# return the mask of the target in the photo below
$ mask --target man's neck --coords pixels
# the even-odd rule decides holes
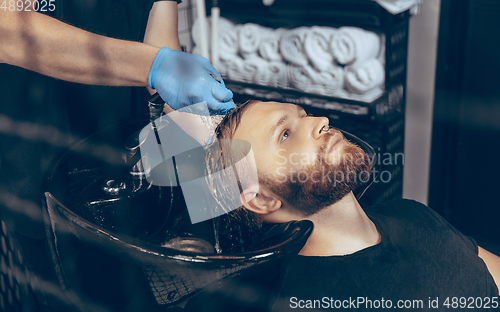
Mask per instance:
[[[380,235],[376,227],[373,223],[367,216],[351,192],[340,201],[330,206],[326,207],[320,211],[306,218],[314,223],[314,229],[306,244],[299,254],[306,256],[326,256],[351,254],[355,252],[377,244],[380,240]]]

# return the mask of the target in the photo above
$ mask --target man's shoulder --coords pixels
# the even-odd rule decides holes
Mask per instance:
[[[430,208],[423,204],[417,201],[409,199],[399,198],[401,199],[395,199],[382,203],[377,204],[369,207],[365,209],[366,213],[369,215],[373,214],[380,215],[396,217],[412,217],[416,215],[420,216],[434,213]]]
[[[372,206],[364,210],[366,213],[372,220],[379,221],[378,224],[383,224],[395,230],[398,229],[404,232],[407,232],[411,230],[418,230],[423,228],[432,229],[433,234],[449,230],[451,226],[445,219],[436,212],[427,206],[417,201],[408,199],[396,199]]]
[[[407,237],[410,240],[418,240],[424,238],[427,242],[434,241],[442,247],[443,242],[451,246],[458,246],[455,244],[464,244],[469,249],[473,251],[477,254],[477,243],[472,239],[462,234],[443,217],[435,211],[427,206],[414,200],[404,199],[397,199],[370,207],[366,211],[367,215],[379,225],[383,227],[386,232]],[[407,234],[411,236],[404,236]]]
[[[394,206],[392,205],[401,206],[401,205],[408,206],[420,206],[427,207],[427,206],[415,200],[403,198],[396,198],[398,199],[394,199],[381,203],[372,206],[370,207],[387,206]]]

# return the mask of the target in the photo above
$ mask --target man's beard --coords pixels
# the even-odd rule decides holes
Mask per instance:
[[[262,182],[272,191],[293,207],[306,216],[311,215],[330,205],[334,204],[361,185],[369,180],[369,176],[371,167],[369,158],[363,150],[352,142],[340,147],[340,158],[338,162],[332,163],[332,155],[325,153],[332,135],[325,136],[325,142],[320,148],[315,163],[306,165],[292,173],[288,172],[286,176],[286,180],[282,178],[284,175],[269,177],[270,176],[263,177]]]

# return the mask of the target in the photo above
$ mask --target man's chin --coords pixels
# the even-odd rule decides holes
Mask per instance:
[[[359,146],[347,143],[333,151],[339,159],[335,164],[327,163],[322,164],[315,169],[322,174],[318,182],[308,181],[300,187],[295,189],[288,201],[295,207],[301,210],[304,214],[309,215],[316,213],[324,208],[335,204],[352,192],[361,185],[369,180],[370,167],[369,158]]]

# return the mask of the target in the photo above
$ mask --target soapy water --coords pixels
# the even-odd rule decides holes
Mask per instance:
[[[215,241],[214,248],[216,252],[216,253],[221,254],[222,252],[222,250],[220,246],[219,235],[219,228],[220,220],[219,218],[215,218],[213,219],[212,220],[213,224]]]
[[[139,136],[141,160],[147,182],[156,186],[181,187],[191,220],[193,224],[211,219],[227,213],[241,206],[240,195],[242,186],[258,185],[256,165],[250,143],[243,140],[221,140],[207,146],[206,142],[213,134],[218,122],[211,122],[213,119],[205,102],[201,102],[169,113],[154,120],[140,131]],[[217,198],[213,198],[210,194],[215,194],[218,189],[224,189],[225,202],[222,210]],[[216,165],[219,169],[209,170],[206,160],[206,156],[215,158],[207,162],[222,162],[222,166]],[[239,151],[238,156],[232,155],[235,148]]]

